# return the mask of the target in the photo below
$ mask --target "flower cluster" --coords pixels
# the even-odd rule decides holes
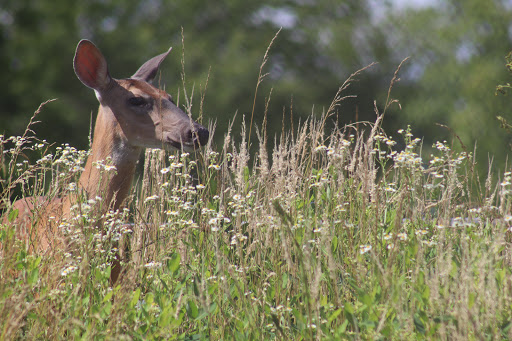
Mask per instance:
[[[349,140],[343,138],[339,140],[335,141],[328,146],[323,145],[319,145],[314,149],[315,153],[325,153],[329,157],[333,159],[344,159],[346,152],[352,143],[353,141],[354,135],[348,135]]]
[[[78,267],[74,265],[72,265],[65,267],[61,272],[61,276],[64,277],[65,277],[74,272],[78,269]]]
[[[67,170],[72,173],[78,173],[83,171],[83,165],[89,153],[88,151],[79,150],[66,144],[61,147],[56,147],[56,156],[53,164],[60,167],[61,171]],[[49,160],[49,156],[47,156],[40,160]]]
[[[225,216],[221,213],[219,212],[218,214],[210,219],[208,223],[212,232],[216,232],[220,230],[221,227],[225,224],[229,224],[231,221],[231,219]]]
[[[501,193],[502,195],[506,195],[511,193],[512,177],[512,172],[508,171],[504,173],[504,178],[502,182],[500,183],[501,189]]]

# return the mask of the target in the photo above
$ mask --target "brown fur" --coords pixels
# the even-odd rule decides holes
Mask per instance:
[[[199,145],[204,145],[208,139],[208,130],[194,122],[172,102],[170,95],[148,83],[156,74],[157,69],[168,52],[155,57],[146,62],[134,75],[132,79],[116,80],[110,77],[105,59],[99,50],[90,42],[84,40],[79,43],[75,56],[75,71],[79,79],[87,86],[95,89],[100,105],[95,125],[91,152],[79,181],[79,190],[84,192],[87,198],[102,197],[102,213],[106,213],[109,209],[117,210],[122,207],[130,191],[137,162],[143,148],[178,148],[192,150]],[[26,241],[29,250],[42,253],[54,249],[60,249],[66,246],[67,242],[58,228],[60,222],[66,218],[70,218],[70,208],[77,201],[73,196],[50,200],[45,197],[27,197],[14,203],[12,208],[20,210],[15,224],[17,228],[17,238]],[[96,167],[95,162],[103,162],[116,167],[116,172],[109,176]],[[116,281],[120,272],[119,255],[112,268],[111,278],[112,284]],[[135,98],[144,98],[142,105],[130,101]]]

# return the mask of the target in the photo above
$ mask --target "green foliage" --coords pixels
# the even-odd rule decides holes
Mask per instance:
[[[336,112],[330,110],[318,119],[310,117],[289,133],[282,132],[272,149],[267,143],[268,130],[258,130],[257,153],[251,154],[246,127],[242,124],[240,136],[228,128],[221,149],[211,145],[194,155],[147,150],[141,182],[124,211],[101,214],[101,199],[84,197],[76,193],[76,183],[87,153],[66,145],[55,148],[33,136],[30,124],[22,136],[0,137],[4,178],[0,183],[2,207],[0,234],[0,339],[233,339],[237,340],[326,339],[511,339],[511,318],[510,223],[512,219],[512,172],[505,171],[499,184],[490,176],[483,184],[478,181],[473,155],[442,140],[429,145],[431,156],[423,160],[422,150],[427,144],[413,134],[413,126],[403,125],[394,138],[382,128],[384,114],[377,109],[377,120],[371,125],[367,121],[329,130],[327,122]],[[61,226],[73,244],[38,255],[16,232],[18,210],[10,209],[12,193],[20,193],[19,197],[46,195],[50,197],[72,196],[76,202],[71,218]],[[114,251],[123,249],[123,271],[120,282],[113,286],[109,283]],[[388,95],[384,106],[387,117],[392,117],[394,101]],[[338,108],[346,88],[342,87],[330,107]],[[32,164],[26,154],[38,155]],[[118,3],[100,3],[98,9]],[[189,92],[183,102],[193,102]],[[107,230],[98,230],[98,220]],[[230,8],[242,8],[235,1]],[[108,176],[108,166],[100,164]],[[35,214],[30,224],[38,224]],[[149,34],[143,30],[133,36]],[[206,5],[216,15],[223,15]]]
[[[500,123],[500,127],[506,131],[508,135],[510,135],[512,131],[512,127],[505,118],[501,116],[497,116],[496,118]],[[500,93],[504,95],[506,95],[508,90],[512,87],[509,82],[504,85],[498,85],[496,88],[496,94]],[[508,73],[512,73],[512,52],[508,52],[510,53],[505,57],[506,63],[506,69],[510,72]],[[509,146],[510,148],[510,143]]]
[[[506,241],[510,239],[512,174],[508,171],[495,189],[490,181],[476,191],[471,154],[454,151],[444,142],[435,143],[432,157],[426,162],[420,157],[421,141],[413,136],[411,126],[398,131],[398,142],[379,129],[382,114],[366,133],[353,133],[351,127],[325,135],[320,121],[311,118],[292,135],[281,136],[269,166],[264,142],[252,167],[244,134],[241,142],[232,142],[228,134],[221,153],[209,148],[193,156],[186,153],[167,154],[157,150],[147,150],[142,185],[126,211],[99,216],[92,202],[77,198],[77,219],[68,220],[68,229],[77,242],[70,249],[35,255],[14,235],[16,210],[6,210],[0,232],[0,322],[1,338],[162,339],[234,339],[241,340],[278,339],[351,339],[440,338],[461,339],[510,338],[510,256]],[[42,155],[36,166],[19,164],[5,188],[49,171],[63,175],[47,178],[62,195],[73,192],[77,165],[83,164],[85,153],[64,145],[53,156]],[[128,252],[121,281],[113,287],[109,284],[113,248],[118,248],[117,238],[123,239]],[[16,160],[18,152],[40,142],[27,136],[18,148],[10,148],[19,138],[2,139],[7,158]],[[110,238],[99,238],[95,222],[103,220]],[[27,194],[44,194],[46,186],[40,184],[36,193],[25,186]],[[126,227],[128,219],[135,225]]]
[[[206,100],[190,109],[194,116],[216,121],[218,129],[216,140],[219,144],[237,112],[234,131],[237,135],[243,115],[250,115],[255,102],[254,123],[259,125],[266,120],[271,143],[275,134],[292,129],[314,112],[319,117],[340,84],[352,71],[375,61],[380,63],[351,86],[358,97],[342,102],[329,125],[342,126],[347,123],[374,119],[373,98],[383,102],[387,95],[384,85],[391,75],[390,71],[404,58],[411,56],[395,94],[401,100],[403,111],[392,107],[384,125],[389,132],[411,123],[417,136],[425,137],[427,156],[431,144],[438,140],[452,140],[454,132],[471,151],[475,143],[485,152],[480,153],[477,166],[484,175],[487,162],[486,151],[491,151],[500,165],[506,158],[505,134],[495,130],[494,118],[498,112],[506,118],[509,106],[507,99],[495,99],[492,94],[496,81],[507,77],[499,62],[505,53],[511,14],[510,7],[498,0],[489,0],[483,6],[480,0],[452,0],[430,6],[402,6],[358,0],[301,2],[268,0],[248,3],[244,1],[218,1],[212,4],[197,0],[176,3],[156,2],[149,5],[140,0],[118,1],[94,1],[75,3],[64,1],[22,1],[6,0],[0,12],[0,63],[6,67],[0,75],[4,90],[0,96],[0,129],[7,135],[20,135],[29,117],[23,115],[48,98],[59,98],[37,119],[43,122],[36,126],[39,138],[86,148],[87,140],[83,128],[89,126],[97,106],[94,96],[76,78],[72,69],[72,57],[77,42],[84,37],[93,40],[108,58],[112,76],[119,78],[129,77],[144,60],[173,46],[173,52],[165,63],[160,82],[183,105],[185,95],[194,92]],[[254,103],[254,91],[263,54],[271,39],[281,26],[281,32],[269,54],[263,80]],[[283,108],[293,107],[293,116],[283,122]],[[452,131],[441,128],[435,122],[451,127]]]
[[[509,153],[506,133],[497,129],[495,117],[499,113],[506,118],[509,114],[509,100],[504,98],[495,98],[494,92],[496,81],[508,77],[506,71],[502,66],[503,55],[507,53],[502,42],[508,41],[508,24],[511,14],[510,9],[502,1],[489,1],[484,4],[477,0],[464,1],[448,0],[436,7],[393,13],[386,21],[386,25],[390,25],[392,32],[386,30],[391,38],[396,34],[402,37],[395,46],[399,60],[405,56],[411,56],[411,64],[402,80],[402,87],[397,87],[394,91],[395,96],[401,99],[402,111],[398,114],[401,119],[414,127],[416,136],[425,137],[426,155],[431,154],[430,145],[437,140],[454,140],[453,148],[472,150],[475,146],[483,152],[477,156],[477,169],[485,174],[488,161],[486,154],[490,151],[499,165],[503,164]],[[439,129],[436,123],[444,124],[451,129]],[[462,145],[455,142],[455,136],[459,137]]]
[[[512,87],[509,82],[504,85],[498,85],[496,88],[496,94],[498,94],[498,92],[504,94],[506,94],[508,89],[511,89]],[[506,68],[509,73],[512,73],[512,52],[509,52],[507,56],[505,57],[506,63]]]

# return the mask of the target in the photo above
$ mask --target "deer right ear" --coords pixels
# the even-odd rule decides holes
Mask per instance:
[[[143,80],[149,83],[151,83],[157,74],[159,67],[161,63],[171,51],[172,46],[168,51],[157,56],[152,58],[142,65],[138,70],[131,78],[136,79]]]
[[[97,91],[101,91],[103,89],[110,83],[111,79],[109,74],[106,60],[100,51],[91,41],[83,39],[79,42],[76,49],[74,60],[74,69],[77,76],[83,84]]]

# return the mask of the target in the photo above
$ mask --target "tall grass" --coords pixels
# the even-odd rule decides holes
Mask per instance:
[[[150,150],[145,153],[144,171],[125,211],[100,215],[101,198],[85,198],[76,193],[76,182],[87,153],[64,145],[51,154],[48,143],[30,135],[30,126],[25,137],[1,137],[3,177],[1,188],[3,208],[0,232],[0,339],[209,339],[213,340],[388,339],[511,339],[512,287],[510,241],[512,173],[507,172],[496,186],[491,178],[481,185],[473,171],[472,154],[454,152],[446,141],[436,143],[433,156],[421,157],[422,140],[412,135],[410,126],[388,136],[380,127],[385,113],[376,112],[376,121],[327,131],[325,123],[343,97],[344,84],[327,112],[319,118],[311,117],[293,131],[275,137],[274,149],[269,153],[265,127],[258,130],[257,153],[250,156],[245,125],[240,137],[226,131],[223,145],[217,148],[211,144],[193,154]],[[14,193],[19,197],[45,194],[54,197],[75,193],[77,197],[73,218],[60,225],[74,242],[65,249],[56,249],[45,254],[29,253],[27,244],[15,237],[16,213],[10,209]],[[125,260],[121,279],[113,288],[109,284],[112,248],[120,248]],[[32,164],[23,156],[39,152],[38,160]],[[103,166],[106,176],[111,170],[107,163]],[[385,108],[394,103],[389,97]]]

